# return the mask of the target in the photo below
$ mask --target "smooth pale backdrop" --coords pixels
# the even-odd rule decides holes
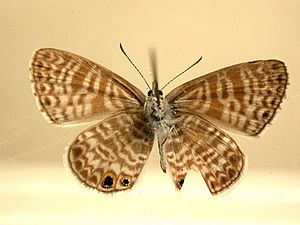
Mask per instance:
[[[300,133],[299,129],[300,71],[299,57],[300,47],[300,1],[116,1],[2,1],[0,11],[0,86],[1,90],[0,131],[0,224],[74,224],[216,224],[297,224],[300,219]],[[59,128],[46,123],[37,108],[31,90],[28,66],[34,49],[45,47],[56,47],[79,54],[101,64],[124,77],[146,93],[147,89],[141,78],[121,53],[118,46],[120,42],[150,83],[148,50],[151,46],[157,50],[159,79],[160,87],[196,60],[201,55],[204,59],[194,68],[167,87],[166,93],[185,81],[220,68],[241,62],[254,60],[275,58],[284,61],[288,69],[290,81],[285,99],[280,110],[272,124],[257,139],[230,133],[247,156],[248,166],[245,175],[231,191],[219,197],[212,197],[206,187],[200,173],[190,172],[181,192],[176,192],[169,175],[163,174],[159,167],[158,150],[156,144],[139,180],[132,191],[111,196],[89,190],[79,184],[63,163],[64,148],[83,130],[92,124],[66,128]]]

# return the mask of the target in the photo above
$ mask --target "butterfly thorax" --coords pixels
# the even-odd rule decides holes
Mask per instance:
[[[156,133],[157,137],[160,156],[160,165],[163,172],[166,172],[166,163],[165,154],[163,150],[163,146],[169,134],[172,129],[174,121],[173,116],[174,118],[174,110],[167,100],[163,98],[163,94],[160,90],[159,93],[159,102],[156,96],[155,95],[154,96],[152,91],[149,91],[146,100],[144,108],[144,111],[149,124]]]
[[[172,121],[173,114],[170,106],[167,101],[163,98],[163,94],[160,90],[159,97],[160,99],[158,103],[157,97],[152,94],[152,91],[149,91],[146,100],[144,110],[149,122],[155,131],[156,131],[161,128],[163,128],[167,129],[171,127],[170,121]]]

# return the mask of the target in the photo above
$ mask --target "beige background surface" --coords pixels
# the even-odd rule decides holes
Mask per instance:
[[[298,224],[300,219],[300,133],[299,129],[300,73],[300,1],[243,1],[188,1],[181,3],[174,1],[1,1],[0,16],[0,104],[0,225],[23,224],[164,224]],[[80,185],[63,164],[64,147],[88,125],[68,128],[58,128],[46,123],[37,108],[31,91],[28,66],[32,54],[35,49],[43,47],[56,47],[76,53],[96,61],[124,77],[145,92],[147,89],[143,81],[121,53],[118,46],[121,41],[128,53],[150,82],[148,50],[151,46],[156,48],[158,56],[159,83],[162,85],[195,61],[199,56],[203,56],[202,62],[190,71],[168,86],[166,93],[183,82],[214,70],[236,63],[258,59],[276,58],[285,62],[290,76],[290,84],[282,108],[272,123],[259,138],[252,138],[231,134],[248,157],[248,166],[246,174],[231,192],[219,197],[211,197],[200,174],[193,172],[189,173],[182,191],[177,193],[169,176],[162,173],[159,168],[158,150],[155,146],[138,183],[132,191],[109,196],[89,190]]]

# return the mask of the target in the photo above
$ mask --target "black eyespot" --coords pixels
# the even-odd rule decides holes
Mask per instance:
[[[177,178],[175,183],[178,189],[180,190],[182,187],[184,183],[185,177],[186,176],[181,176],[177,177]]]
[[[276,104],[276,100],[274,98],[271,102],[272,105],[275,105]]]
[[[268,112],[264,112],[262,115],[262,116],[265,120],[269,115],[269,113]]]
[[[178,181],[178,188],[180,188],[181,189],[184,183],[184,179],[183,178],[179,180]]]
[[[284,78],[281,76],[279,76],[277,80],[280,82],[284,81]]]
[[[121,182],[123,186],[129,186],[130,182],[129,178],[123,178]]]
[[[152,96],[153,94],[152,90],[149,90],[147,94],[148,96]]]
[[[112,187],[114,182],[113,178],[112,177],[108,175],[109,176],[105,176],[107,177],[103,180],[102,185],[102,187],[108,189]]]

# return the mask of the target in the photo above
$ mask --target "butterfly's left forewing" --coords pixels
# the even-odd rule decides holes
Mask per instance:
[[[181,85],[172,91],[166,96],[166,100],[180,111],[184,111],[196,114],[207,119],[215,124],[224,128],[251,136],[259,134],[272,119],[284,96],[288,80],[286,68],[283,62],[276,60],[262,60],[245,63],[243,63],[227,67],[192,80]]]

